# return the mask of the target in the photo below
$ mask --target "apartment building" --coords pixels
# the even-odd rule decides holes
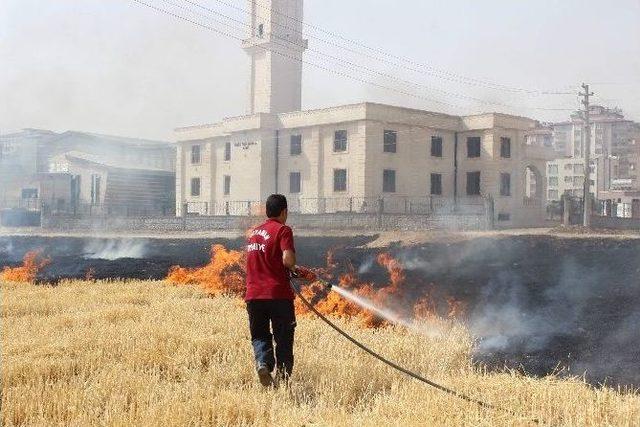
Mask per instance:
[[[583,194],[584,178],[585,171],[583,159],[575,158],[562,158],[548,162],[547,167],[547,199],[550,201],[560,201],[564,193],[574,197],[582,198]],[[597,165],[597,161],[592,161],[590,171],[591,195],[595,196],[598,186],[596,180],[598,176]]]
[[[625,119],[621,110],[594,105],[590,107],[591,133],[591,152],[590,179],[592,197],[607,206],[615,205],[620,212],[619,216],[630,216],[632,212],[640,212],[637,206],[640,201],[640,180],[638,174],[640,163],[640,123]],[[575,112],[569,121],[553,124],[553,145],[559,157],[548,163],[547,168],[548,182],[547,199],[556,202],[565,194],[581,198],[583,194],[585,133],[582,112]]]

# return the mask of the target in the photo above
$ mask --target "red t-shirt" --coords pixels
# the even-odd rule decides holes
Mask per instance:
[[[263,299],[294,299],[294,294],[290,282],[289,270],[284,266],[282,258],[284,250],[291,250],[295,251],[292,232],[291,228],[273,219],[269,219],[263,224],[255,228],[251,233],[248,239],[247,250],[247,267],[246,282],[247,288],[245,296],[245,301]]]

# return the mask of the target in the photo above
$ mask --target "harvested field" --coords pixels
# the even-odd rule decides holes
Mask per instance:
[[[171,286],[162,282],[60,282],[57,287],[2,283],[2,425],[431,425],[532,425],[532,416],[549,425],[603,426],[632,426],[640,419],[640,395],[606,388],[595,389],[577,379],[540,378],[536,379],[513,373],[485,373],[471,364],[472,343],[467,329],[453,322],[433,321],[424,327],[442,333],[425,335],[398,328],[361,329],[356,322],[338,321],[354,336],[408,367],[456,389],[521,414],[513,415],[480,408],[408,379],[375,362],[312,317],[300,317],[297,332],[297,363],[291,389],[262,390],[254,377],[244,309],[238,299],[223,297],[210,298],[195,286]]]
[[[315,267],[327,267],[327,252],[332,254],[332,276],[335,281],[344,274],[350,274],[355,284],[370,284],[376,290],[384,288],[390,281],[389,271],[377,261],[378,256],[385,253],[396,259],[403,272],[404,282],[394,287],[395,301],[386,301],[400,310],[413,308],[420,299],[429,296],[431,300],[430,310],[446,317],[450,309],[449,300],[461,303],[462,310],[456,318],[467,326],[476,340],[472,356],[475,361],[497,370],[507,366],[529,375],[544,376],[550,373],[572,376],[584,376],[589,383],[640,387],[640,317],[640,240],[618,236],[610,238],[581,236],[577,238],[534,235],[485,236],[477,237],[456,234],[436,237],[427,242],[410,244],[387,241],[383,247],[375,236],[314,236],[298,237],[296,241],[301,263]],[[51,261],[37,273],[36,281],[52,284],[67,278],[124,279],[165,279],[171,266],[196,267],[209,263],[211,245],[221,244],[230,249],[239,249],[245,239],[64,238],[56,237],[23,236],[19,237],[0,237],[0,267],[20,265],[27,251],[38,250]]]

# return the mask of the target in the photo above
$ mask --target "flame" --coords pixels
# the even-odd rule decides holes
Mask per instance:
[[[23,263],[21,266],[12,268],[6,266],[0,273],[0,280],[11,282],[30,283],[34,282],[37,276],[37,273],[52,261],[48,258],[43,258],[41,255],[41,251],[37,250],[38,251],[31,251],[26,253],[23,259]]]
[[[346,272],[337,274],[338,264],[332,251],[328,251],[326,259],[326,267],[317,269],[318,276],[371,301],[376,306],[390,308],[404,318],[426,320],[438,317],[457,318],[463,315],[466,307],[463,303],[450,296],[439,298],[434,297],[434,285],[408,289],[405,269],[401,262],[388,253],[380,253],[377,257],[377,263],[388,272],[388,283],[382,286],[361,281],[353,266],[349,265]],[[221,245],[213,245],[211,252],[211,261],[201,268],[192,269],[175,266],[170,269],[167,279],[170,283],[178,285],[191,284],[199,284],[206,291],[214,295],[224,294],[238,296],[243,296],[245,288],[245,272],[246,258],[244,252],[229,250]],[[385,326],[387,322],[371,312],[350,301],[343,298],[336,292],[328,292],[326,287],[320,282],[302,285],[299,292],[323,314],[344,318],[356,318],[365,327],[376,327]],[[295,304],[297,314],[304,315],[311,311],[297,298]]]
[[[239,296],[243,294],[245,285],[244,274],[245,258],[244,253],[232,250],[228,250],[223,246],[218,244],[212,246],[211,253],[211,261],[203,267],[193,269],[185,268],[178,266],[171,267],[167,279],[170,283],[178,285],[183,284],[198,284],[202,286],[204,290],[214,295],[226,294]]]

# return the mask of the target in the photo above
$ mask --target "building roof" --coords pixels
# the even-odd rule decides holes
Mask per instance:
[[[39,129],[25,128],[20,131],[7,134],[0,135],[0,139],[11,139],[34,140],[38,140],[42,138],[46,138],[53,137],[57,136],[58,134],[52,131]]]
[[[455,131],[481,130],[494,127],[513,128],[527,130],[539,127],[539,121],[530,118],[494,112],[465,116],[458,116],[430,111],[379,103],[364,102],[310,110],[305,110],[276,114],[259,113],[252,115],[224,118],[222,122],[177,128],[175,130],[180,136],[179,141],[199,140],[226,136],[238,131],[249,131],[261,129],[292,129],[318,125],[349,122],[364,120],[383,121]],[[434,122],[425,124],[425,120]]]
[[[99,156],[94,155],[77,151],[71,151],[60,155],[70,161],[79,161],[87,163],[91,163],[98,166],[113,169],[121,169],[143,171],[171,174],[174,172],[166,171],[165,169],[142,166],[138,163],[120,161],[110,160],[112,159],[106,160]]]
[[[101,134],[97,133],[74,131],[67,131],[57,135],[57,136],[53,141],[71,137],[82,137],[86,138],[97,139],[103,142],[120,145],[137,146],[148,146],[152,147],[163,146],[167,146],[171,143],[167,141],[163,141],[144,139]]]

